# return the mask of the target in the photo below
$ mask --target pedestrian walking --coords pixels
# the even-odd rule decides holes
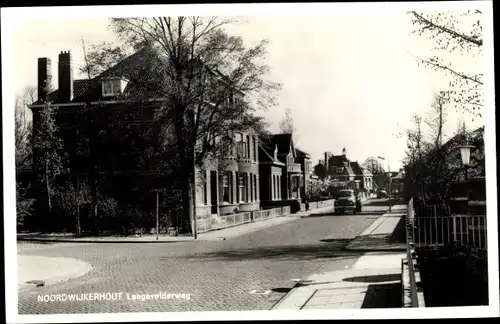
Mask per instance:
[[[307,196],[305,199],[305,205],[306,213],[309,209],[309,200]]]

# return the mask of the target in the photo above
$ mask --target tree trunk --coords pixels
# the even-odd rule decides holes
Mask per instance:
[[[47,197],[48,208],[49,216],[52,212],[52,203],[51,199],[50,186],[48,172],[48,162],[46,159],[45,164],[45,183],[46,185]]]
[[[77,205],[76,212],[76,236],[79,237],[81,236],[81,232],[80,215],[80,201],[79,197],[80,193],[79,182],[79,178],[77,175],[76,183],[77,181],[76,196],[76,207]]]

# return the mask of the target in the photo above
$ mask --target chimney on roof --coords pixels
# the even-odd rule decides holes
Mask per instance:
[[[43,58],[38,58],[38,77],[37,92],[39,101],[46,101],[48,92],[50,90],[52,78],[51,71],[51,60],[45,57]]]
[[[328,158],[328,154],[326,151],[324,154],[325,158],[324,161],[325,169],[328,173],[328,161],[329,163]]]
[[[71,55],[69,51],[63,51],[59,54],[58,71],[58,85],[59,99],[63,102],[70,102],[73,98],[73,83],[72,64],[72,60]]]

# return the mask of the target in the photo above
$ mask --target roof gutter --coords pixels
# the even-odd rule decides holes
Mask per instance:
[[[111,100],[109,101],[94,101],[89,103],[92,105],[99,105],[97,104],[104,105],[126,103],[133,103],[133,101],[129,100]],[[52,106],[59,107],[69,107],[82,106],[88,103],[86,102],[77,102],[73,103],[63,103],[51,104]],[[147,99],[142,101],[138,101],[138,103],[143,102],[159,102],[168,100],[164,98],[163,98],[160,98],[156,99]],[[46,106],[43,104],[37,104],[35,105],[31,104],[33,105],[28,105],[28,108],[42,108]]]

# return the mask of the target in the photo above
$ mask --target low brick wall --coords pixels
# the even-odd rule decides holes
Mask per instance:
[[[279,217],[286,216],[290,214],[290,209],[289,205],[284,207],[261,210],[257,210],[250,212],[246,212],[202,219],[197,220],[196,225],[197,233],[202,233],[215,230],[218,230],[230,227],[237,226],[253,222]]]

